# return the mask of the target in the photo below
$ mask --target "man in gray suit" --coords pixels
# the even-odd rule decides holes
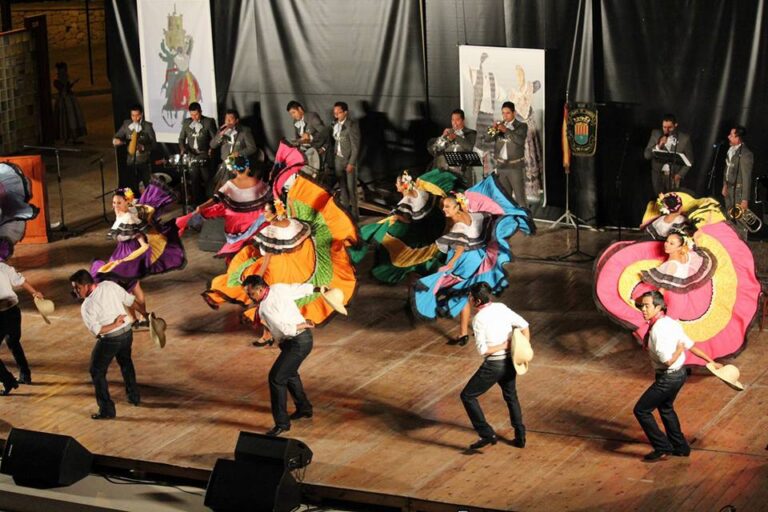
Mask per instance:
[[[726,211],[738,205],[745,210],[749,207],[750,192],[752,187],[752,174],[754,159],[753,153],[744,143],[743,138],[746,134],[746,129],[742,126],[736,125],[729,131],[728,139],[730,146],[726,158],[722,194],[724,198]],[[746,238],[746,231],[739,225],[739,231]]]
[[[358,192],[357,188],[358,176],[357,164],[360,151],[360,144],[361,138],[359,125],[357,121],[349,116],[347,102],[335,102],[333,109],[333,113],[335,120],[332,131],[332,135],[335,142],[334,147],[334,172],[340,188],[342,205],[348,209],[355,221],[359,221],[358,200]]]
[[[682,180],[689,170],[690,166],[665,162],[654,157],[653,150],[683,153],[692,165],[693,161],[693,150],[689,135],[678,131],[678,124],[673,114],[664,114],[662,121],[662,130],[653,129],[644,153],[645,160],[651,160],[652,185],[655,195],[678,189]]]
[[[140,191],[140,185],[147,186],[150,180],[150,153],[156,141],[156,137],[152,124],[143,118],[143,106],[136,104],[130,108],[130,119],[124,121],[122,125],[114,135],[112,141],[114,146],[127,145],[128,152],[127,159],[127,172],[120,175],[119,183],[121,187],[129,187],[138,195]]]
[[[494,155],[499,184],[511,199],[514,196],[515,201],[521,206],[528,207],[525,189],[525,170],[526,166],[524,152],[525,142],[527,134],[527,124],[516,120],[514,103],[507,101],[502,104],[502,122],[493,124],[495,134],[486,134],[486,140],[494,142]]]
[[[321,156],[325,153],[328,140],[328,130],[318,114],[314,112],[306,112],[302,104],[292,99],[287,105],[286,109],[294,121],[295,133],[295,137],[300,144],[313,147]]]
[[[189,117],[183,121],[178,141],[180,154],[192,156],[193,160],[188,170],[190,183],[188,192],[195,205],[201,204],[207,199],[205,193],[206,187],[211,177],[211,164],[213,151],[210,146],[213,139],[217,133],[216,121],[212,118],[203,116],[201,106],[198,102],[194,102],[189,105]]]
[[[228,109],[225,113],[224,123],[214,137],[209,146],[214,149],[221,147],[220,154],[222,162],[219,167],[213,182],[213,190],[218,189],[229,177],[229,172],[226,167],[226,159],[230,156],[245,156],[250,162],[252,167],[264,160],[263,152],[257,147],[250,128],[241,124],[239,113],[233,109]],[[209,185],[206,196],[211,197],[213,191]]]
[[[477,183],[482,179],[482,168],[476,168],[458,166],[454,167],[449,166],[444,153],[453,152],[471,152],[474,148],[477,136],[477,132],[465,126],[465,115],[463,109],[455,109],[451,115],[451,127],[444,130],[441,136],[431,141],[428,151],[434,156],[432,167],[447,170],[463,178],[469,187]]]

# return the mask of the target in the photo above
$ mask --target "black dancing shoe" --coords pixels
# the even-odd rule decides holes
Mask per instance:
[[[17,380],[18,383],[27,385],[32,384],[31,374],[27,373],[20,373],[20,374]]]
[[[677,457],[689,457],[691,452],[691,451],[690,447],[687,447],[683,449],[676,449],[671,452],[671,455]]]
[[[459,337],[450,339],[447,343],[449,345],[454,345],[465,346],[467,343],[469,339],[469,335],[464,335]]]
[[[297,410],[288,417],[292,420],[296,420],[304,418],[312,418],[313,416],[313,412],[311,411],[299,411]]]
[[[96,420],[106,420],[113,419],[117,416],[113,413],[114,414],[107,414],[100,412],[91,415],[91,419]]]
[[[10,382],[4,382],[3,385],[4,390],[0,391],[0,395],[5,396],[9,395],[10,393],[13,389],[17,389],[19,386],[19,382],[15,379],[14,379]]]
[[[658,462],[667,460],[668,456],[668,453],[662,451],[654,450],[643,457],[643,462]]]
[[[489,445],[493,445],[497,444],[497,438],[495,435],[491,437],[482,437],[477,441],[473,443],[469,446],[469,450],[477,450],[484,447]]]
[[[281,434],[290,430],[290,426],[287,427],[275,426],[274,427],[265,433],[265,435],[273,437],[279,436]]]

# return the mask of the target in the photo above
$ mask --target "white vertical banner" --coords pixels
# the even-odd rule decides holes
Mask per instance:
[[[188,116],[189,103],[197,102],[201,104],[204,115],[218,119],[217,110],[211,22],[209,0],[138,0],[138,21],[144,110],[146,120],[153,122],[158,142],[177,142],[183,120]]]
[[[546,206],[546,190],[544,157],[545,83],[545,50],[473,46],[459,46],[461,107],[465,112],[466,124],[478,131],[477,148],[492,157],[492,145],[481,142],[488,128],[494,121],[500,121],[502,104],[507,100],[515,104],[516,118],[529,126],[525,146],[526,174],[526,195],[529,203]],[[484,158],[484,162],[489,162],[490,158]]]

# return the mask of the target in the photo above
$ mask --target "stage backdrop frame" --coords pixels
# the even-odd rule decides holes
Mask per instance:
[[[478,130],[476,147],[482,155],[487,153],[492,157],[492,146],[482,142],[492,121],[501,121],[501,107],[503,102],[510,101],[516,105],[516,119],[529,124],[525,150],[526,168],[526,194],[529,202],[537,203],[542,207],[547,205],[545,161],[545,121],[546,117],[545,78],[546,51],[541,49],[459,45],[460,104],[465,113],[467,126]]]
[[[217,98],[213,49],[211,17],[209,0],[138,0],[137,9],[143,100],[146,120],[153,123],[158,142],[177,143],[183,120],[188,116],[188,104],[195,101],[201,104],[204,115],[218,120]]]

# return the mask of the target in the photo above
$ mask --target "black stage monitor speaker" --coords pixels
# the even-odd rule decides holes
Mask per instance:
[[[60,435],[13,428],[10,432],[3,451],[0,473],[11,475],[17,485],[39,488],[50,488],[70,485],[82,479],[90,473],[94,456],[70,436]]]
[[[291,470],[304,467],[311,462],[313,453],[307,445],[295,439],[276,437],[241,431],[235,449],[235,460],[259,462],[280,461],[286,469]]]
[[[289,512],[301,505],[301,491],[299,485],[290,473],[286,471],[280,461],[264,462],[232,461],[233,460],[218,459],[211,474],[205,496],[204,505],[218,512],[245,512],[249,511],[260,512]]]

